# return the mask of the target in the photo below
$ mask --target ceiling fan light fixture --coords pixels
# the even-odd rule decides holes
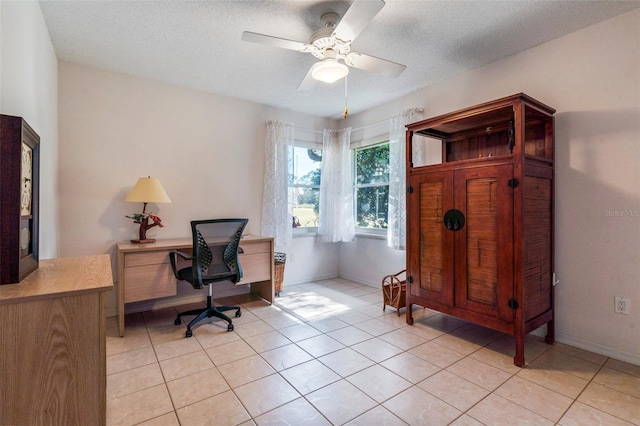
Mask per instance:
[[[312,67],[311,71],[312,77],[316,80],[328,83],[332,83],[347,76],[349,69],[345,64],[339,63],[336,59],[328,58],[316,63]]]

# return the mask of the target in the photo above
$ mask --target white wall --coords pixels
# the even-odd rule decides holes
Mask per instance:
[[[407,108],[424,107],[425,118],[520,92],[526,93],[556,109],[556,165],[555,269],[560,282],[556,289],[556,328],[557,340],[640,365],[640,29],[640,11],[634,11],[432,86],[350,118],[348,125],[359,127],[388,118]],[[342,244],[340,259],[340,274],[365,283],[392,272],[393,259],[398,259],[398,268],[402,263],[395,252],[375,240],[359,240],[353,246]],[[630,301],[631,315],[614,314],[614,296],[626,296]]]
[[[276,247],[276,251],[280,251],[287,254],[287,258],[285,266],[284,282],[286,287],[287,284],[296,284],[325,279],[338,277],[339,273],[339,257],[341,248],[340,243],[327,243],[321,242],[319,238],[303,236],[304,237],[294,237],[291,243],[286,246]]]
[[[265,122],[274,119],[289,121],[300,127],[320,130],[331,125],[329,120],[157,82],[68,63],[59,62],[60,191],[60,256],[112,253],[115,277],[115,242],[137,237],[138,226],[124,216],[143,210],[141,203],[126,203],[124,199],[139,177],[150,175],[159,179],[172,200],[171,204],[148,205],[147,210],[159,214],[165,227],[148,230],[148,237],[173,238],[190,236],[190,220],[223,217],[247,217],[249,221],[245,233],[260,235],[264,156]],[[330,246],[313,243],[302,237],[283,249],[297,252],[296,262],[286,266],[286,279],[294,281],[337,276],[338,264]],[[194,292],[181,289],[179,300],[159,301],[157,305],[184,302],[184,297],[193,297]],[[110,314],[115,314],[115,295],[111,293],[107,308]]]
[[[40,137],[40,225],[39,254],[41,259],[57,257],[58,243],[58,189],[57,181],[58,165],[57,102],[57,61],[38,2],[22,2],[0,1],[0,113],[23,117]]]

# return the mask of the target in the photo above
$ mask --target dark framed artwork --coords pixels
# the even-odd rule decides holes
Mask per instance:
[[[40,138],[24,119],[14,116],[0,115],[0,280],[0,284],[18,283],[29,274],[38,268],[39,214],[39,190]]]

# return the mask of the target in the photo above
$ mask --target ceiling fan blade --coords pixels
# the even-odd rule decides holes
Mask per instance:
[[[297,88],[297,90],[310,90],[314,88],[316,84],[316,80],[312,77],[312,70],[313,68],[311,67],[308,72],[300,83]]]
[[[406,66],[401,64],[356,52],[352,52],[347,55],[347,57],[345,61],[347,64],[356,68],[371,72],[377,73],[394,78],[398,77],[406,68]]]
[[[306,43],[281,38],[247,31],[244,31],[241,37],[243,41],[247,41],[257,43],[270,45],[276,47],[288,49],[302,52],[306,52],[310,45]]]
[[[355,0],[340,21],[336,27],[333,33],[335,37],[344,42],[352,42],[364,29],[373,19],[385,5],[384,0]]]

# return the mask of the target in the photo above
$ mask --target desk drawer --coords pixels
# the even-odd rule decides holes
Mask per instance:
[[[245,255],[257,253],[270,253],[271,249],[271,245],[269,241],[260,241],[256,242],[246,241],[241,241],[239,246],[243,250]]]
[[[124,268],[146,265],[169,264],[169,251],[149,251],[151,252],[137,253],[129,253],[125,254],[124,259]]]
[[[238,283],[238,285],[269,280],[271,280],[271,270],[273,262],[270,255],[270,251],[265,253],[247,254],[243,254],[239,255],[239,260],[243,270],[243,279]]]
[[[124,298],[125,303],[147,300],[177,295],[177,284],[169,263],[161,263],[163,264],[137,266],[124,268],[124,279],[126,283]]]

